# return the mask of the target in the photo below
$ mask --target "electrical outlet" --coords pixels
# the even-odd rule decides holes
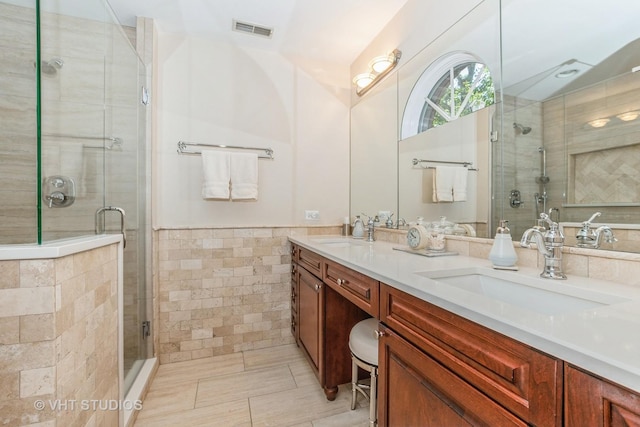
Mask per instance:
[[[315,210],[305,210],[305,220],[318,220],[320,219],[320,215],[319,211]]]

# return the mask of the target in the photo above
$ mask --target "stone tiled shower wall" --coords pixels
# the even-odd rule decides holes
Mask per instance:
[[[118,412],[105,410],[89,411],[70,407],[75,401],[79,407],[81,400],[116,401],[119,395],[118,380],[118,310],[118,277],[117,244],[56,259],[12,261],[0,261],[0,425],[14,426],[38,423],[50,426],[93,425],[118,425]],[[66,410],[53,410],[57,402],[67,403]],[[36,408],[36,401],[42,401],[46,404],[41,411]]]
[[[170,363],[290,343],[294,342],[290,330],[290,276],[291,260],[288,236],[292,234],[338,234],[339,227],[320,228],[247,228],[225,229],[160,230],[158,234],[159,262],[159,318],[156,326],[159,332],[159,363]]]

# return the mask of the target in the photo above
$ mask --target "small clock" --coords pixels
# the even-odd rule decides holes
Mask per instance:
[[[410,227],[407,233],[407,243],[411,249],[418,250],[426,248],[428,241],[428,235],[427,231],[423,226],[419,225],[415,225]]]

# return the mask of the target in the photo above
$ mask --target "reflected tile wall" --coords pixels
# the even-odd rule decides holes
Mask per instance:
[[[0,53],[2,57],[2,66],[0,66],[0,159],[0,197],[3,201],[0,211],[0,244],[27,243],[37,242],[36,220],[36,126],[36,84],[34,63],[36,39],[34,9],[0,3]]]

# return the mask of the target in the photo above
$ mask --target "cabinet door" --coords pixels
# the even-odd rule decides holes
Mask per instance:
[[[482,426],[492,427],[509,426],[527,426],[527,424],[493,401],[432,358],[387,328],[381,325],[382,335],[379,340],[380,350],[378,402],[379,406],[379,426],[400,427],[433,427]]]
[[[640,395],[579,370],[566,364],[565,369],[565,427],[640,427]]]
[[[322,323],[321,319],[323,303],[323,282],[308,272],[303,268],[298,267],[298,287],[299,291],[298,298],[299,309],[298,316],[298,327],[299,341],[305,350],[316,371],[316,376],[320,368],[322,350]]]
[[[520,418],[538,426],[560,426],[562,422],[562,363],[523,344],[387,285],[380,284],[380,309],[381,321],[449,370]]]

